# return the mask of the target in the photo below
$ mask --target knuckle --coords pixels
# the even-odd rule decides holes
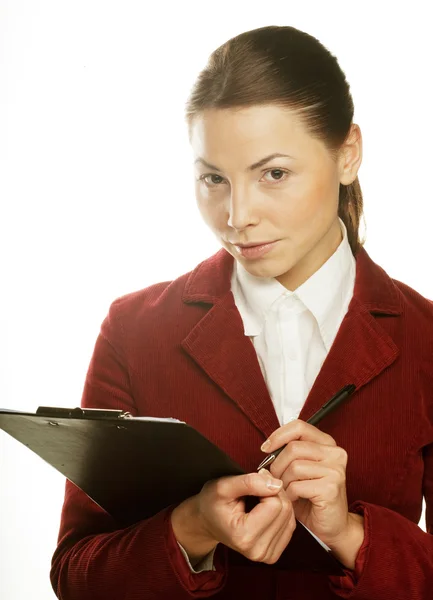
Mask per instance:
[[[339,486],[334,482],[329,482],[326,487],[326,494],[328,498],[333,499],[337,498],[339,494]]]
[[[278,495],[280,496],[275,497],[276,502],[275,505],[275,512],[278,514],[283,510],[286,505],[287,500],[288,502],[287,496],[285,492],[283,492],[283,494]]]
[[[294,460],[291,464],[289,468],[289,472],[290,472],[294,475],[300,475],[302,472],[303,467],[299,460]]]
[[[237,546],[240,552],[246,555],[248,554],[249,555],[253,550],[255,541],[253,536],[250,534],[245,534],[242,538],[237,541]]]
[[[346,473],[345,468],[342,468],[338,466],[338,467],[334,468],[333,470],[332,477],[331,481],[337,486],[341,486],[345,481],[346,477]]]
[[[339,447],[339,459],[343,464],[347,464],[348,456],[347,451],[343,448]]]
[[[287,489],[290,490],[291,493],[297,494],[298,486],[298,481],[291,481],[288,486]]]
[[[305,422],[299,419],[296,419],[291,422],[292,431],[297,435],[301,436],[305,431]]]
[[[215,493],[219,496],[224,496],[227,489],[227,487],[228,483],[227,478],[220,478],[212,482],[207,482],[209,483],[204,486],[209,485],[209,486],[213,484]]]
[[[253,491],[257,486],[258,481],[258,477],[262,476],[254,473],[249,473],[244,476],[244,483],[248,490]]]
[[[255,547],[250,550],[248,557],[249,559],[255,562],[265,562],[267,553],[267,549],[263,547]]]
[[[345,484],[346,482],[346,472],[345,468],[339,468],[337,471],[337,483],[338,485]]]
[[[288,514],[291,514],[293,511],[293,505],[292,503],[287,496],[286,496],[285,500],[283,504],[283,511]]]
[[[267,497],[262,499],[262,503],[266,504],[268,507],[268,511],[270,512],[274,512],[279,509],[278,508],[280,504],[280,500],[278,494],[277,496],[273,496]]]
[[[293,454],[297,454],[301,452],[303,447],[303,442],[299,440],[293,440],[289,445],[290,449]]]

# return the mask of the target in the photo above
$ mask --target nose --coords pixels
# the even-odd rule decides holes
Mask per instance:
[[[236,230],[242,230],[248,227],[248,226],[257,224],[257,217],[254,215],[253,202],[249,199],[245,193],[232,193],[229,199],[228,214],[228,226]]]

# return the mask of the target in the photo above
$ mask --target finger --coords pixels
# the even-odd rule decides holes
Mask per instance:
[[[280,479],[282,474],[294,460],[303,459],[313,461],[325,461],[330,463],[334,462],[339,463],[347,462],[347,454],[343,449],[336,446],[332,446],[301,440],[294,440],[287,445],[280,453],[270,467],[270,471],[273,476]]]
[[[228,500],[234,500],[241,497],[249,495],[263,497],[274,496],[282,489],[282,481],[274,478],[268,471],[265,470],[265,475],[257,473],[249,473],[244,475],[218,478],[220,479],[214,481],[215,488],[215,492],[220,498]]]
[[[287,515],[282,510],[282,512],[276,521],[272,524],[273,532],[273,537],[268,547],[268,551],[264,561],[262,561],[272,565],[279,557],[288,544],[292,537],[296,524],[294,513],[293,506],[286,493],[285,495],[285,500],[287,503]]]
[[[279,515],[284,508],[284,504],[288,502],[287,496],[283,490],[283,484],[280,479],[281,484],[280,491],[273,495],[275,497],[261,497],[260,502],[248,513],[243,516],[244,524],[248,523],[248,528],[251,528],[258,532],[263,533]],[[265,469],[261,469],[259,474],[265,481],[269,481],[270,473]]]
[[[298,480],[289,483],[287,489],[285,490],[292,503],[301,498],[310,500],[314,504],[325,501],[326,502],[335,502],[340,498],[342,493],[345,488],[338,483],[329,478],[325,479]]]
[[[297,439],[314,442],[321,444],[332,446],[336,446],[337,445],[334,439],[328,434],[320,430],[316,427],[304,421],[298,419],[286,424],[274,431],[265,443],[261,447],[262,451],[269,453],[292,441]]]
[[[284,504],[279,493],[278,495],[273,497],[261,498],[259,503],[248,513],[245,514],[245,521],[249,530],[254,530],[259,536],[265,533],[279,517],[284,510]],[[283,492],[287,503],[288,501],[287,495],[283,489]]]
[[[281,536],[277,540],[276,544],[273,548],[268,560],[269,564],[274,564],[280,557],[288,545],[292,538],[294,530],[296,527],[296,521],[294,515],[282,530]]]
[[[252,560],[261,561],[267,552],[267,548],[275,532],[272,527],[275,522],[278,522],[278,517],[281,511],[281,500],[277,497],[260,498],[260,503],[251,511],[240,516],[241,523],[237,524],[235,537],[233,539],[233,548],[246,556]]]
[[[271,470],[272,474],[287,483],[287,474],[298,475],[301,477],[294,477],[294,479],[299,478],[311,478],[327,473],[322,469],[328,469],[330,473],[334,471],[345,478],[347,463],[347,454],[343,449],[333,448],[329,453],[325,452],[328,457],[321,460],[302,459],[297,457],[292,459],[288,451],[289,456],[285,455],[283,451],[277,458],[271,466]],[[279,461],[276,461],[283,455]]]
[[[279,502],[279,508],[274,519],[266,524],[263,520],[258,528],[257,524],[261,521],[247,524],[255,530],[254,541],[250,550],[245,554],[252,560],[263,562],[267,562],[273,555],[276,547],[284,536],[290,539],[293,528],[293,522],[294,518],[292,505],[288,498],[286,493],[284,491],[275,498],[262,498],[260,503],[266,509],[266,505],[273,503],[275,508],[277,501]],[[289,530],[292,522],[292,530]],[[251,513],[247,516],[251,517]]]
[[[345,467],[342,465],[329,464],[324,462],[320,462],[296,460],[285,470],[281,477],[285,491],[291,482],[295,481],[316,480],[320,479],[331,482],[342,487],[345,486],[346,480],[346,474]]]

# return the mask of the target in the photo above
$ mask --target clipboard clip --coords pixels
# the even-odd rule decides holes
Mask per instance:
[[[114,419],[118,419],[133,418],[133,416],[130,412],[113,409],[105,409],[83,408],[78,407],[74,408],[53,407],[41,406],[36,410],[36,415],[51,418],[75,418],[84,419],[88,418],[93,419],[101,419],[105,418]]]

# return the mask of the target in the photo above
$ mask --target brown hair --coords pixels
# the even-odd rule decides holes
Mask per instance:
[[[335,57],[314,37],[291,26],[267,26],[242,33],[229,40],[212,52],[205,68],[201,71],[186,103],[185,118],[190,132],[194,118],[206,109],[244,107],[262,104],[272,104],[297,111],[310,134],[324,142],[334,158],[350,132],[354,110],[349,84]],[[354,256],[365,241],[359,238],[360,219],[363,215],[363,199],[358,176],[349,186],[340,184],[339,197],[339,215],[345,224],[348,232],[348,239]]]

